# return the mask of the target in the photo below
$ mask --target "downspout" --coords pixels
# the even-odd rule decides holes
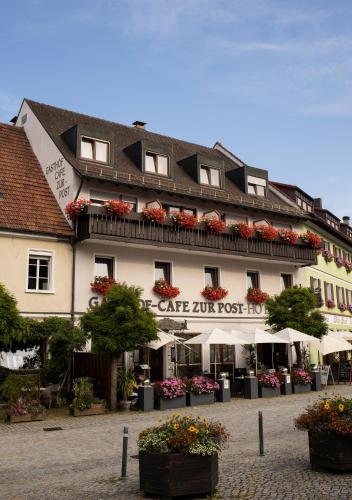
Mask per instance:
[[[75,287],[76,279],[75,281],[76,265],[76,255],[77,239],[75,233],[75,237],[71,239],[72,255],[72,267],[71,290],[71,310],[70,314],[72,325],[75,321]],[[81,177],[81,181],[74,200],[75,201],[77,200],[82,188],[83,182],[83,177]],[[74,229],[76,234],[76,222],[74,222]]]

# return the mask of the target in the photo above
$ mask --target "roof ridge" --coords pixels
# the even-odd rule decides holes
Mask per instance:
[[[11,124],[0,122],[0,127],[3,128],[8,128],[17,132],[24,133],[23,127],[18,126]]]

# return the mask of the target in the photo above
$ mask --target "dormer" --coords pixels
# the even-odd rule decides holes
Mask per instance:
[[[180,161],[179,163],[196,183],[202,186],[210,187],[220,189],[224,189],[224,168],[223,163],[221,160],[202,154],[197,153]]]
[[[87,161],[104,165],[113,165],[113,154],[114,150],[113,137],[112,133],[108,130],[100,127],[99,128],[83,125],[75,125],[61,134],[61,136],[73,154],[80,160]]]
[[[172,147],[166,144],[153,143],[145,139],[143,139],[127,147],[124,151],[141,171],[142,173],[160,177],[173,177],[173,152]]]
[[[226,173],[230,180],[240,188],[243,192],[247,194],[252,195],[263,197],[267,197],[268,193],[268,172],[265,170],[252,167],[245,165],[245,166],[234,169]]]

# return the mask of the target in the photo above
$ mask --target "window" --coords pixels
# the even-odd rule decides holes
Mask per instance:
[[[110,278],[114,278],[114,258],[112,257],[101,257],[97,256],[95,257],[94,268],[94,276],[106,276]]]
[[[129,204],[132,212],[137,212],[137,202],[138,202],[137,198],[122,194],[117,194],[113,193],[109,194],[91,191],[90,194],[90,201],[95,205],[102,206],[108,200],[121,200]]]
[[[204,278],[205,286],[214,287],[218,287],[219,285],[219,269],[215,267],[205,267],[204,270]]]
[[[323,250],[330,251],[330,243],[328,241],[322,240],[322,246]]]
[[[292,274],[281,274],[281,280],[282,288],[284,289],[291,288],[293,285],[293,278]]]
[[[247,288],[260,288],[259,275],[260,274],[256,271],[247,271]]]
[[[264,197],[265,195],[266,197],[266,179],[261,178],[252,176],[248,176],[247,179],[247,190],[248,194],[250,194]]]
[[[192,344],[191,349],[188,348],[184,345],[177,343],[177,353],[176,357],[177,361],[177,376],[182,377],[190,377],[201,374],[201,363],[202,359],[201,352],[201,344]],[[178,336],[187,340],[195,336],[196,335],[184,334],[177,331],[177,336]]]
[[[155,277],[155,281],[157,281],[161,279],[165,280],[167,283],[171,284],[171,264],[166,262],[155,262],[154,271]]]
[[[338,304],[343,304],[345,303],[344,290],[342,287],[336,286],[336,290],[337,300]]]
[[[348,306],[351,306],[352,304],[352,290],[346,289],[346,301]]]
[[[169,176],[169,160],[168,156],[158,154],[149,152],[146,152],[145,161],[145,172],[152,173],[165,176]]]
[[[196,215],[196,209],[187,208],[182,206],[171,205],[167,205],[167,210],[169,214],[171,214],[177,212],[182,212],[188,215]]]
[[[83,158],[105,163],[108,163],[109,155],[109,143],[104,141],[99,140],[86,137],[81,137],[81,158]]]
[[[325,300],[328,301],[334,301],[334,294],[333,285],[325,282]]]
[[[35,291],[50,291],[51,287],[51,276],[52,256],[47,254],[41,254],[29,253],[28,270],[28,274],[27,289]]]
[[[219,169],[203,165],[201,165],[200,168],[200,183],[217,187],[220,187],[220,173]]]

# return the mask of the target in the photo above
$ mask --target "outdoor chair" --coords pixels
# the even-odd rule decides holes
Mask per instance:
[[[60,384],[55,384],[48,387],[40,389],[40,400],[50,409],[53,402],[57,407],[61,407],[61,400],[60,396],[61,386]]]

